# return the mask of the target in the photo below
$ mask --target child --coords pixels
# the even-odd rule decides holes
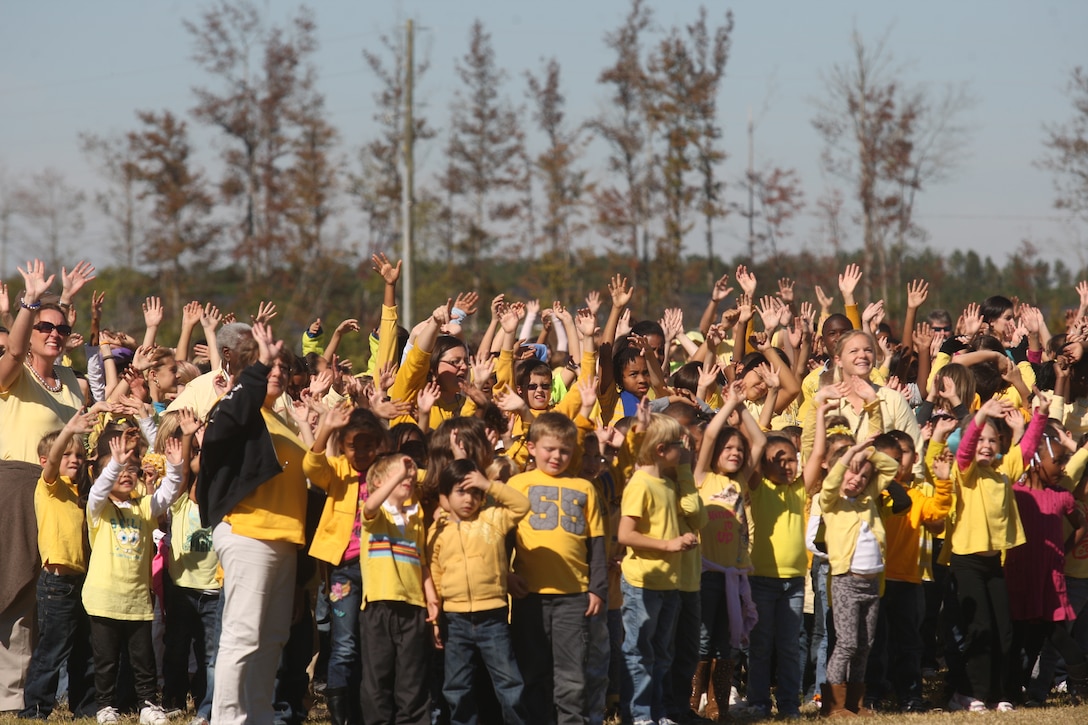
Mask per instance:
[[[47,719],[56,705],[56,694],[61,666],[67,661],[69,708],[77,716],[90,716],[94,710],[93,670],[90,647],[89,622],[81,602],[81,593],[87,570],[87,553],[84,533],[85,513],[80,501],[79,481],[86,476],[83,436],[93,428],[97,414],[81,412],[71,418],[62,430],[43,437],[38,449],[42,470],[35,492],[34,504],[38,528],[38,542],[42,568],[38,582],[38,619],[39,639],[32,655],[24,689],[24,710],[18,715],[22,718]]]
[[[149,496],[132,498],[139,473],[133,451],[120,436],[109,440],[110,456],[91,489],[87,504],[87,517],[92,550],[82,596],[85,609],[90,617],[99,723],[119,722],[119,716],[113,705],[121,648],[126,647],[133,673],[138,700],[143,703],[140,715],[140,724],[164,725],[168,720],[158,703],[156,666],[151,634],[152,608],[150,582],[153,533],[158,517],[164,514],[181,489],[183,478],[181,440],[173,439],[166,444],[167,474],[159,488]]]
[[[414,462],[405,455],[387,454],[377,458],[367,472],[367,485],[370,492],[363,509],[362,527],[366,537],[366,558],[363,564],[363,595],[360,619],[360,637],[367,645],[362,651],[362,698],[368,705],[363,719],[369,725],[397,722],[427,725],[430,721],[430,698],[426,683],[428,647],[427,620],[437,616],[438,604],[425,558],[425,531],[419,504],[411,502],[417,472]]]
[[[528,723],[528,713],[522,700],[523,680],[516,666],[507,621],[507,575],[509,568],[505,537],[529,511],[529,501],[511,486],[488,480],[470,459],[455,461],[440,474],[439,491],[448,503],[448,515],[436,524],[430,536],[428,551],[434,585],[446,617],[444,696],[449,706],[451,723],[475,723],[478,713],[472,689],[475,672],[474,656],[478,655],[488,669],[505,723]],[[485,494],[491,496],[495,505],[485,504]]]
[[[895,475],[899,465],[894,459],[873,450],[869,455],[861,455],[873,442],[869,439],[851,446],[831,469],[824,483],[818,500],[825,524],[827,548],[831,573],[831,592],[836,642],[827,662],[826,683],[822,693],[822,714],[835,717],[845,710],[859,715],[864,694],[866,665],[870,645],[875,637],[879,604],[880,576],[884,569],[885,547],[884,527],[879,514],[880,494]]]
[[[163,577],[167,612],[163,669],[163,699],[165,708],[186,710],[186,694],[191,692],[198,720],[209,721],[211,717],[215,661],[219,642],[222,582],[219,570],[219,559],[212,542],[212,529],[201,525],[199,508],[196,503],[196,473],[199,469],[198,452],[190,457],[191,487],[170,507],[168,576]],[[191,441],[189,452],[183,452],[188,459],[202,438],[202,423],[186,409],[164,413],[161,420],[160,435],[179,428],[184,441]],[[189,674],[190,646],[195,654],[196,670],[191,682]],[[171,425],[170,417],[178,419]]]
[[[792,717],[799,713],[801,680],[800,637],[803,621],[804,577],[808,567],[805,542],[805,492],[802,477],[798,475],[798,451],[791,439],[774,433],[768,439],[760,466],[760,475],[750,479],[750,495],[752,534],[751,558],[754,570],[749,579],[759,618],[751,634],[749,657],[748,706],[769,717],[771,709],[771,663],[773,654],[777,655],[777,703],[780,716]]]
[[[733,651],[739,648],[747,634],[741,614],[741,588],[746,587],[747,573],[751,568],[748,547],[748,527],[744,504],[749,482],[761,457],[766,437],[743,402],[743,383],[734,383],[726,392],[725,403],[707,426],[694,472],[695,482],[710,520],[700,533],[703,562],[701,580],[701,622],[699,649],[700,660],[692,686],[691,709],[698,712],[702,693],[707,693],[705,718],[716,721],[727,716],[734,664]],[[739,413],[744,430],[724,426],[734,409]]]
[[[586,479],[564,475],[571,462],[578,435],[577,427],[567,416],[554,411],[537,416],[529,431],[528,452],[536,460],[536,469],[510,478],[510,486],[528,497],[533,510],[518,526],[514,571],[524,582],[527,595],[514,600],[512,623],[519,665],[526,680],[526,701],[528,711],[542,717],[556,708],[558,724],[584,722],[586,706],[584,667],[590,618],[603,611],[607,595],[607,546],[603,513],[595,487]]]
[[[1066,590],[1065,569],[1065,552],[1074,550],[1085,535],[1085,516],[1077,507],[1072,493],[1059,485],[1064,479],[1070,488],[1074,484],[1065,473],[1073,452],[1062,445],[1061,432],[1057,423],[1049,423],[1032,465],[1013,487],[1026,538],[1025,545],[1011,550],[1006,554],[1005,565],[1014,635],[1010,679],[1013,693],[1018,693],[1027,680],[1045,641],[1050,641],[1066,663],[1068,691],[1075,697],[1088,696],[1088,666],[1084,653],[1070,635],[1067,625],[1077,619]],[[1067,521],[1073,532],[1068,538],[1064,535],[1063,524]],[[1026,657],[1020,658],[1021,649],[1025,651]],[[1083,472],[1083,458],[1078,475]]]
[[[624,651],[631,715],[634,725],[656,723],[665,716],[664,683],[672,661],[674,636],[679,605],[678,592],[680,553],[698,546],[698,536],[693,533],[680,534],[679,515],[697,516],[703,508],[690,473],[691,454],[686,446],[681,425],[674,419],[658,414],[650,416],[647,424],[648,408],[644,402],[639,407],[638,431],[644,431],[642,443],[638,448],[638,467],[624,489],[618,532],[618,542],[628,548],[622,564],[623,617],[625,634]],[[680,478],[681,491],[669,477]]]
[[[920,557],[922,537],[928,535],[927,527],[943,524],[951,507],[951,481],[946,477],[934,479],[934,494],[928,497],[922,489],[923,479],[917,479],[913,472],[916,454],[913,439],[903,431],[893,430],[878,437],[873,446],[892,457],[899,456],[899,468],[884,494],[885,499],[895,496],[907,496],[904,515],[895,515],[899,507],[893,504],[891,514],[883,517],[886,538],[885,581],[878,623],[878,635],[870,656],[869,696],[873,697],[875,680],[890,679],[901,711],[918,712],[929,709],[922,696],[922,657],[923,645],[921,629],[924,612],[924,596]],[[955,419],[947,415],[939,418],[934,430],[944,439],[956,425]],[[882,512],[887,514],[889,510],[886,502]]]
[[[328,493],[309,551],[310,556],[331,565],[328,574],[329,601],[332,612],[327,682],[325,697],[331,720],[336,725],[361,721],[360,703],[357,689],[361,677],[358,621],[362,599],[361,540],[361,513],[368,494],[364,476],[378,454],[388,449],[388,438],[385,428],[371,411],[340,405],[329,410],[319,423],[314,441],[303,461],[303,470],[310,482]],[[326,447],[334,431],[339,431],[339,445],[342,455],[326,458]]]
[[[946,536],[946,547],[951,553],[951,573],[955,579],[964,640],[963,655],[965,673],[958,692],[953,698],[949,708],[984,712],[989,702],[996,701],[999,712],[1013,709],[1006,679],[1012,639],[1009,603],[1000,554],[1025,543],[1025,537],[1012,487],[1034,455],[1047,419],[1050,399],[1040,394],[1040,402],[1030,424],[1018,445],[1013,445],[1010,424],[1023,426],[1022,414],[1008,402],[996,399],[987,400],[973,417],[959,445],[953,470],[953,482],[956,500],[950,531]]]

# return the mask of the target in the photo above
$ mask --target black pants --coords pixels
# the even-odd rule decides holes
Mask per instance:
[[[368,602],[359,619],[360,636],[362,644],[362,697],[365,704],[363,712],[365,725],[384,725],[395,722],[406,725],[430,725],[430,698],[426,680],[429,645],[429,629],[424,608],[397,601]]]
[[[955,577],[960,615],[960,622],[964,638],[964,674],[963,693],[987,703],[1012,700],[1008,685],[1009,662],[1013,639],[1007,590],[1000,556],[966,555],[953,554],[951,558],[951,573]]]
[[[91,640],[95,670],[96,697],[99,709],[115,705],[114,700],[122,648],[127,651],[132,670],[139,708],[147,703],[158,704],[156,662],[152,642],[152,621],[127,621],[91,616],[90,620]]]

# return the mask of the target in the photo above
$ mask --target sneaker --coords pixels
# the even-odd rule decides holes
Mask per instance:
[[[959,693],[955,693],[950,700],[948,708],[950,712],[964,711],[973,712],[987,712],[986,704],[969,696],[963,695]]]
[[[160,707],[149,702],[145,702],[145,706],[140,711],[139,721],[140,725],[167,725],[168,719],[164,710]]]
[[[666,716],[659,719],[656,725],[679,725],[676,721]]]
[[[198,715],[189,721],[188,725],[210,725],[209,721],[203,717]]]
[[[120,723],[120,718],[117,709],[112,707],[105,707],[98,710],[96,716],[97,722],[101,725],[111,723]]]
[[[1015,711],[1015,707],[1011,702],[1005,701],[1001,701],[997,703],[995,710],[999,712],[1010,712]]]

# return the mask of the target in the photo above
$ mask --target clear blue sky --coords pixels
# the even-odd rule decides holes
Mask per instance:
[[[1043,123],[1068,119],[1073,109],[1062,92],[1072,66],[1088,63],[1083,34],[1088,27],[1088,3],[1077,0],[1032,2],[984,1],[891,3],[866,0],[721,3],[705,0],[714,20],[732,6],[736,22],[732,52],[720,98],[731,200],[742,201],[739,183],[746,161],[745,117],[750,106],[757,113],[757,166],[769,162],[799,170],[809,207],[831,182],[820,171],[821,143],[811,125],[815,101],[823,92],[822,76],[836,63],[849,61],[852,29],[873,42],[890,29],[888,49],[904,65],[906,81],[940,89],[944,84],[966,82],[978,103],[962,118],[972,129],[967,159],[952,180],[925,193],[917,204],[918,221],[930,232],[933,247],[975,249],[1001,258],[1027,236],[1044,246],[1047,257],[1065,257],[1073,266],[1084,264],[1085,230],[1064,224],[1052,207],[1051,177],[1031,164],[1042,154]],[[192,46],[181,20],[196,19],[206,3],[111,0],[48,2],[0,1],[0,163],[13,181],[49,166],[62,170],[71,183],[91,192],[99,181],[77,149],[79,132],[116,133],[135,127],[135,110],[166,108],[184,114],[193,104],[192,87],[207,80],[189,58]],[[571,119],[584,119],[604,108],[607,91],[595,82],[600,69],[612,62],[601,36],[619,24],[628,7],[626,0],[403,0],[324,0],[314,3],[321,47],[315,59],[333,121],[342,133],[345,154],[351,154],[370,136],[372,79],[360,54],[363,47],[377,48],[380,34],[397,31],[410,16],[418,23],[417,46],[433,65],[417,96],[434,125],[444,125],[454,84],[453,60],[464,53],[470,23],[478,16],[492,34],[499,64],[509,71],[506,92],[516,103],[524,103],[524,69],[539,70],[545,57],[559,57]],[[700,3],[690,0],[652,1],[659,27],[693,20]],[[815,247],[817,221],[808,213],[797,222],[786,248]],[[742,248],[744,235],[738,218],[719,237],[716,251],[728,257]],[[268,0],[257,3],[273,22],[284,22],[298,3]],[[104,250],[105,232],[89,208],[85,246]],[[212,178],[218,171],[205,131],[197,132],[201,163]],[[440,162],[438,142],[420,150],[424,176]],[[603,145],[597,142],[587,155],[593,177],[601,178]],[[13,249],[15,258],[35,251],[24,244]],[[691,250],[700,251],[703,242],[693,234]],[[539,137],[530,135],[530,144],[539,149]]]

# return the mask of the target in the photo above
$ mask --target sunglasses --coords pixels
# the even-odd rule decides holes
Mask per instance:
[[[953,328],[946,326],[931,326],[932,331],[936,333],[947,332],[951,332]]]
[[[552,383],[529,383],[526,387],[528,391],[534,391],[538,389],[541,389],[546,391],[552,388]]]
[[[72,326],[63,323],[58,325],[45,321],[41,321],[33,325],[33,329],[47,335],[51,333],[55,330],[62,336],[67,336],[71,334],[72,330]]]

